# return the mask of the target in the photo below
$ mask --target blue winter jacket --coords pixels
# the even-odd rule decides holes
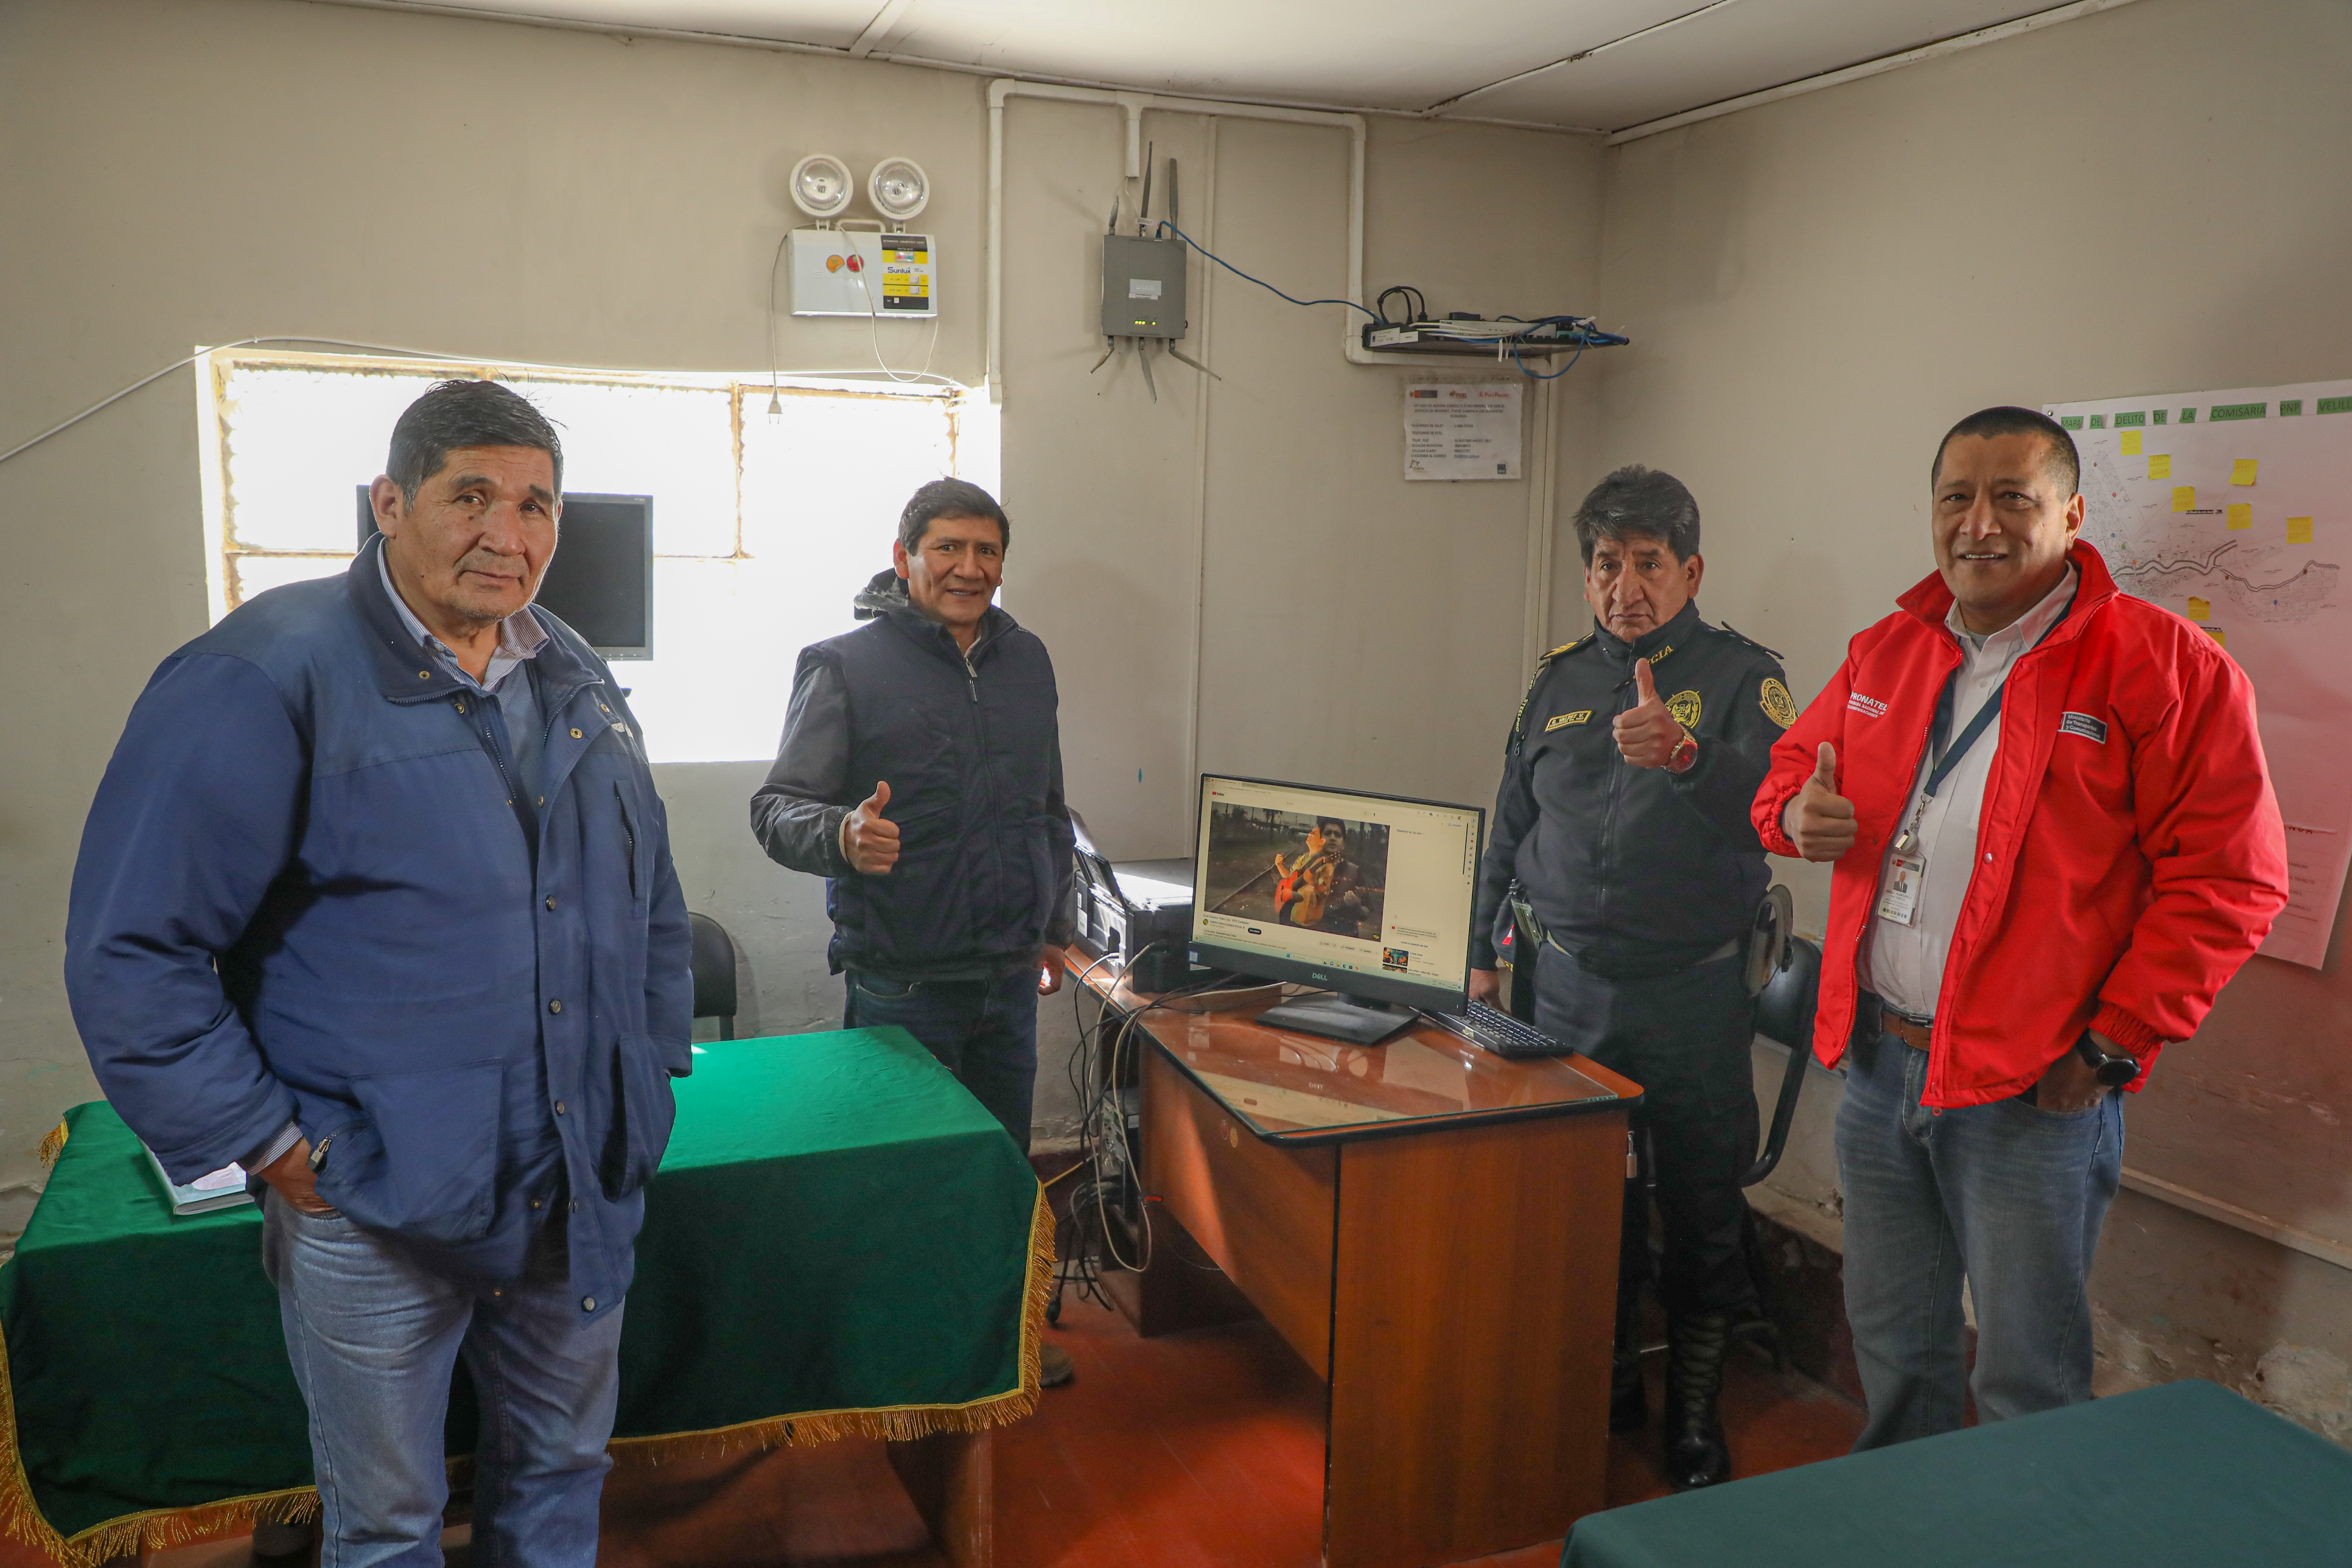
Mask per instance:
[[[604,664],[555,616],[532,610],[551,635],[534,660],[546,736],[540,790],[517,789],[499,706],[456,679],[406,631],[383,587],[372,542],[343,575],[264,593],[164,660],[134,706],[88,818],[73,883],[65,973],[77,1024],[104,1093],[175,1179],[187,1180],[252,1153],[293,1119],[322,1158],[320,1197],[437,1272],[478,1290],[519,1279],[550,1220],[566,1225],[571,1279],[590,1317],[616,1305],[629,1284],[643,1196],[672,1127],[671,1078],[691,1070],[689,935],[663,812],[633,717]]]

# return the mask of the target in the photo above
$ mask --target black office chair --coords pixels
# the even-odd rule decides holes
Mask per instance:
[[[730,937],[718,921],[704,914],[689,912],[695,1017],[715,1016],[719,1019],[719,1039],[732,1040],[738,1004],[736,950]]]
[[[1777,966],[1757,996],[1754,1021],[1756,1032],[1787,1047],[1790,1053],[1764,1147],[1742,1179],[1742,1186],[1754,1185],[1769,1174],[1783,1155],[1810,1060],[1822,960],[1819,945],[1792,934],[1787,940]],[[1768,1353],[1776,1371],[1788,1364],[1783,1335],[1770,1310],[1772,1275],[1764,1254],[1760,1233],[1752,1206],[1743,1215],[1742,1252],[1757,1293],[1758,1314],[1734,1325],[1733,1335]]]
[[[1808,939],[1791,937],[1780,965],[1756,998],[1755,1031],[1789,1048],[1790,1054],[1763,1152],[1742,1179],[1742,1185],[1752,1185],[1763,1180],[1776,1166],[1784,1152],[1811,1056],[1822,962],[1821,947]]]

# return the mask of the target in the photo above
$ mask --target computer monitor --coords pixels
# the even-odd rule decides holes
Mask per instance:
[[[1192,963],[1274,980],[1303,982],[1335,994],[1288,1002],[1261,1018],[1272,1026],[1370,1044],[1412,1022],[1413,1009],[1458,1010],[1466,999],[1472,910],[1485,813],[1477,807],[1267,781],[1205,774],[1202,779],[1190,956]]]
[[[563,496],[559,546],[544,575],[535,602],[551,611],[606,659],[653,658],[652,548],[652,497],[569,492]],[[358,542],[362,546],[377,531],[367,485],[358,487]]]

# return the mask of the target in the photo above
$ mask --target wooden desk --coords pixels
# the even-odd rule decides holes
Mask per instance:
[[[1368,1048],[1257,1026],[1250,1015],[1177,1013],[1091,978],[1087,987],[1150,1040],[1140,1062],[1143,1178],[1160,1237],[1134,1293],[1138,1329],[1149,1334],[1216,1320],[1216,1299],[1198,1265],[1177,1256],[1188,1237],[1328,1384],[1323,1562],[1330,1568],[1423,1568],[1553,1539],[1604,1501],[1606,1413],[1628,1111],[1640,1088],[1582,1058],[1506,1061],[1427,1026]]]

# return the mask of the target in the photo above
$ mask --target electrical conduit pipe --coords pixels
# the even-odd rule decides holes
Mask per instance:
[[[1313,110],[997,79],[988,88],[989,133],[987,235],[987,384],[992,403],[1003,403],[1002,342],[1003,255],[1003,125],[1007,101],[1016,96],[1116,106],[1124,117],[1126,177],[1132,179],[1142,175],[1141,115],[1146,110],[1326,126],[1347,131],[1349,140],[1347,299],[1360,305],[1364,295],[1364,202],[1366,135],[1364,117],[1352,113]],[[1346,361],[1359,364],[1391,363],[1363,351],[1352,314],[1342,321],[1342,350]]]

